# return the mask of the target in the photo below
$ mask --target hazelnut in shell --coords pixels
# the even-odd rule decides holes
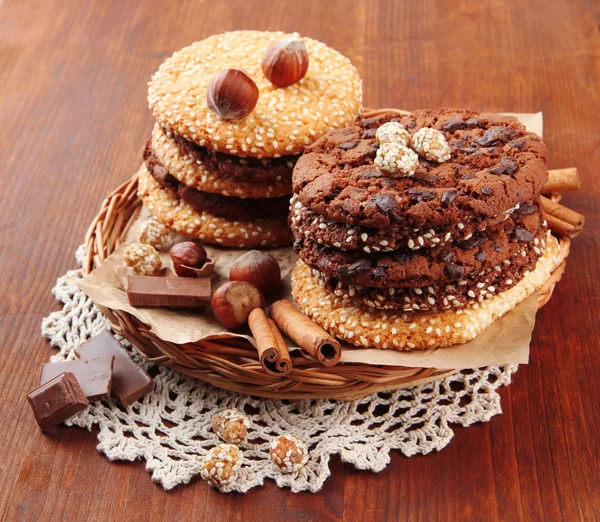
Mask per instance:
[[[196,271],[202,267],[207,260],[207,254],[205,249],[200,245],[192,241],[185,241],[174,245],[170,250],[170,255],[174,272],[181,277],[197,277]]]
[[[253,250],[238,258],[232,265],[230,271],[230,281],[244,281],[252,284],[265,294],[267,294],[279,288],[281,281],[281,272],[279,264],[273,256],[264,252]]]
[[[212,296],[212,308],[214,313],[217,318],[226,328],[233,329],[239,329],[245,325],[251,311],[256,308],[264,308],[264,298],[262,293],[253,285],[249,283],[240,281],[231,281],[220,286]]]
[[[244,71],[237,69],[226,69],[214,75],[209,82],[207,92],[207,102],[208,108],[224,120],[230,120],[239,119],[248,116],[255,109],[259,95],[259,91],[256,84]]]
[[[298,38],[285,38],[272,43],[266,50],[261,61],[261,67],[264,75],[272,84],[278,87],[286,87],[296,83],[302,79],[306,74],[309,66],[309,60],[307,48],[303,41]]]

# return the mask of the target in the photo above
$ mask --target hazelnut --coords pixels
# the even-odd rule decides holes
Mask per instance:
[[[254,250],[243,255],[232,264],[230,271],[230,281],[244,281],[252,284],[265,294],[274,290],[281,284],[281,272],[279,264],[275,258],[267,253]]]
[[[170,251],[170,256],[172,261],[173,269],[178,276],[183,277],[196,277],[196,273],[195,269],[201,268],[207,260],[207,254],[204,248],[200,245],[192,241],[186,241],[174,245]]]
[[[210,110],[217,114],[222,120],[229,120],[242,118],[250,114],[254,109],[258,101],[259,93],[257,85],[244,71],[236,69],[226,69],[214,75],[209,82],[207,92],[207,104]]]
[[[266,50],[261,61],[261,68],[266,78],[274,85],[278,87],[286,87],[296,83],[302,79],[306,74],[309,66],[309,59],[306,46],[303,41],[297,38],[287,38],[272,43]]]
[[[244,326],[251,311],[256,308],[264,308],[264,298],[261,292],[253,285],[249,283],[240,281],[230,281],[219,287],[212,297],[212,305],[213,311],[219,321],[227,328],[234,329],[238,329]]]

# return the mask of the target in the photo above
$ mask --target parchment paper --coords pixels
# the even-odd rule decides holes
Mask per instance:
[[[356,348],[343,342],[342,362],[381,365],[451,369],[474,368],[488,365],[513,363],[527,364],[529,355],[529,345],[535,321],[536,299],[534,294],[491,325],[473,340],[460,345],[430,350],[400,351]],[[126,245],[122,245],[99,267],[83,279],[77,279],[73,282],[98,305],[127,312],[149,326],[152,332],[162,340],[180,344],[190,343],[203,339],[228,338],[234,337],[246,339],[255,345],[254,339],[245,333],[236,333],[225,330],[209,310],[196,312],[146,308],[135,308],[130,306],[124,289],[127,269],[123,261],[123,251]],[[230,265],[241,255],[247,251],[206,246],[209,257],[216,261],[215,272],[212,277],[213,289],[228,280]],[[279,298],[291,299],[290,276],[297,257],[290,248],[268,250],[280,263],[284,284]],[[542,135],[542,113],[517,115],[530,131]],[[127,233],[126,244],[136,240],[139,228],[149,217],[149,212],[145,208]],[[168,254],[162,252],[163,266],[168,266]],[[172,240],[176,242],[184,238],[175,236]],[[299,349],[290,342],[290,350]]]

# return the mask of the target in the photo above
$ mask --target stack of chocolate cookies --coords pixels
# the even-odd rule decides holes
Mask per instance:
[[[309,147],[296,165],[293,176],[293,195],[290,220],[295,240],[294,248],[301,259],[294,270],[292,293],[303,311],[333,335],[362,347],[401,349],[441,347],[468,341],[542,285],[556,265],[557,243],[548,233],[538,194],[547,179],[546,148],[538,135],[528,132],[516,118],[495,114],[445,109],[436,111],[422,110],[411,113],[391,112],[358,121],[342,129],[334,130]]]
[[[292,170],[300,153],[317,139],[333,128],[341,127],[355,120],[361,111],[361,79],[347,58],[320,42],[283,33],[252,31],[238,31],[214,36],[178,51],[161,65],[149,84],[148,102],[156,122],[144,153],[144,163],[139,172],[139,195],[155,218],[173,231],[214,244],[242,248],[279,246],[292,243],[288,222]],[[273,73],[270,79],[265,76],[264,61],[266,51],[275,43],[282,43],[275,49],[289,61],[285,79],[295,83],[281,87],[282,80]]]

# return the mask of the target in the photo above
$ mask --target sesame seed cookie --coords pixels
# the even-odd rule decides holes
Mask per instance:
[[[380,229],[336,222],[322,216],[302,205],[297,196],[293,195],[290,205],[291,210],[290,221],[296,237],[305,237],[316,243],[343,250],[362,250],[366,252],[386,252],[406,248],[414,249],[442,247],[452,242],[463,241],[474,234],[495,226],[508,219],[511,212],[519,212],[520,205],[500,215],[485,219],[466,219],[464,223],[459,223],[448,226],[438,226],[428,229],[414,228],[405,223]],[[527,212],[531,210],[529,204],[525,203],[521,212]]]
[[[527,131],[516,118],[495,114],[453,109],[415,111],[404,115],[393,112],[355,122],[345,128],[332,131],[309,147],[296,163],[293,175],[293,191],[304,206],[332,221],[381,229],[406,223],[415,228],[426,229],[495,217],[535,197],[547,179],[546,147],[538,136]],[[375,136],[378,128],[386,122],[398,121],[413,135],[423,127],[434,128],[443,133],[451,150],[451,158],[441,163],[420,157],[416,172],[411,177],[392,177],[376,170],[375,159],[380,145]]]
[[[267,158],[300,153],[308,146],[331,129],[341,127],[355,120],[361,111],[362,87],[358,73],[348,59],[326,45],[309,38],[302,38],[308,51],[309,65],[307,74],[297,83],[285,88],[278,88],[271,84],[261,71],[261,59],[269,44],[291,35],[280,32],[248,31],[235,31],[209,37],[176,52],[162,64],[149,83],[148,102],[153,115],[161,126],[198,145],[236,156]],[[222,120],[208,108],[206,99],[208,83],[214,74],[229,68],[242,69],[255,81],[259,91],[258,102],[253,112],[246,117],[236,120]]]
[[[276,198],[240,198],[233,196],[225,196],[208,192],[204,192],[184,184],[179,181],[168,172],[165,166],[160,163],[148,145],[144,152],[144,158],[147,169],[161,187],[177,193],[179,197],[197,210],[227,218],[248,220],[267,217],[272,218],[287,218],[289,211],[289,196],[283,196]]]
[[[336,279],[328,277],[317,270],[311,269],[312,277],[324,287],[334,292],[336,296],[361,302],[373,308],[409,311],[439,310],[460,307],[475,301],[481,302],[509,289],[515,285],[533,270],[539,258],[545,250],[546,240],[536,238],[534,243],[528,244],[511,257],[491,267],[483,269],[453,283],[434,283],[428,286],[418,287],[387,288],[365,287],[358,285],[345,285]]]
[[[174,177],[184,184],[201,191],[242,198],[274,198],[292,193],[291,180],[292,170],[297,158],[296,156],[285,156],[281,158],[256,160],[251,158],[244,159],[215,152],[178,137],[169,131],[170,138],[157,123],[152,131],[151,146],[152,152]]]
[[[258,219],[251,221],[236,221],[219,217],[209,213],[197,211],[187,203],[179,198],[175,192],[161,187],[148,171],[144,163],[138,173],[138,195],[156,219],[175,232],[211,243],[229,247],[243,248],[264,247],[276,247],[288,245],[293,240],[285,219]]]
[[[548,235],[546,252],[537,262],[536,268],[510,289],[486,301],[473,303],[463,308],[434,312],[393,312],[375,309],[346,300],[323,288],[311,277],[309,267],[300,261],[295,266],[292,279],[292,294],[299,306],[309,317],[332,335],[360,347],[401,350],[435,348],[463,343],[473,339],[493,322],[540,288],[558,265],[560,247],[556,239]]]
[[[405,249],[388,252],[365,253],[361,251],[345,251],[320,245],[298,236],[294,243],[294,249],[305,263],[329,276],[339,280],[344,284],[383,288],[396,287],[418,287],[460,280],[470,274],[495,265],[512,256],[528,244],[544,238],[546,229],[544,225],[541,207],[538,202],[535,213],[523,216],[513,212],[506,221],[495,227],[474,234],[469,238],[440,248],[415,250]]]

